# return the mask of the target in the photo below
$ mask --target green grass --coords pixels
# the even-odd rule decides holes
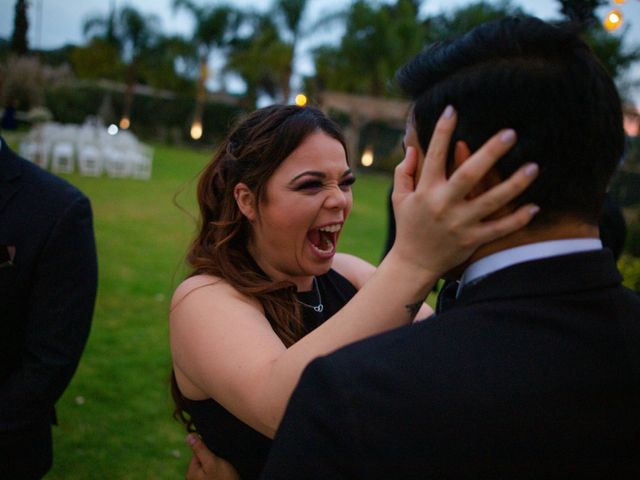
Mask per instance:
[[[99,259],[99,290],[91,335],[76,375],[58,405],[59,426],[54,429],[54,466],[46,479],[183,479],[189,456],[182,427],[171,418],[172,405],[168,387],[170,364],[167,324],[168,303],[174,289],[184,276],[183,255],[196,225],[194,220],[172,203],[177,192],[177,202],[189,212],[195,211],[195,178],[210,154],[156,145],[152,181],[83,177],[74,174],[64,176],[91,197]],[[391,178],[361,174],[354,191],[355,204],[351,218],[341,240],[340,250],[361,256],[374,264],[379,261],[386,229],[386,196]],[[7,139],[13,147],[17,147],[17,137]]]

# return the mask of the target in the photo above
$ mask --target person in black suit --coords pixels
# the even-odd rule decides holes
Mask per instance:
[[[90,201],[72,185],[14,154],[0,138],[0,453],[0,479],[41,479],[52,465],[51,425],[56,423],[55,404],[69,383],[75,371],[89,333],[97,286],[97,263]]]
[[[290,400],[261,479],[571,478],[640,478],[640,299],[623,287],[611,251],[602,249],[597,226],[607,184],[622,153],[624,143],[620,102],[614,83],[572,26],[554,26],[534,18],[521,17],[485,24],[459,38],[429,47],[398,72],[399,84],[414,100],[404,144],[425,152],[435,128],[450,133],[448,171],[453,172],[498,128],[513,128],[519,140],[486,177],[483,185],[470,195],[479,194],[524,163],[535,159],[541,167],[538,179],[510,207],[533,201],[541,211],[525,229],[480,247],[466,264],[448,274],[462,279],[450,302],[441,302],[434,317],[348,346],[309,364]],[[438,121],[438,114],[449,105],[451,117]],[[425,168],[416,188],[433,173]]]

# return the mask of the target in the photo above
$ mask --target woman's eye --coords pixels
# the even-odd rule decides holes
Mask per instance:
[[[343,190],[349,190],[354,183],[355,183],[356,179],[355,177],[349,177],[341,182],[340,184],[340,188]]]
[[[313,190],[322,188],[323,186],[322,182],[318,181],[309,181],[303,183],[297,187],[297,190]]]

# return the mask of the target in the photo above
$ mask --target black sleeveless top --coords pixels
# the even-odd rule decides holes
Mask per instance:
[[[253,429],[238,419],[213,399],[200,400],[196,401],[185,399],[186,409],[208,448],[216,454],[230,462],[236,469],[243,480],[257,479],[266,462],[272,440]],[[336,313],[358,292],[349,281],[334,270],[316,278],[324,307],[322,313],[303,305],[303,323],[307,331],[310,332]],[[314,306],[319,303],[317,291],[314,287],[311,291],[297,293],[298,298],[302,303]]]

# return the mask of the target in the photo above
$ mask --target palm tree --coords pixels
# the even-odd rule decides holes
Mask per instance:
[[[296,48],[301,35],[302,19],[308,4],[308,0],[275,0],[273,11],[275,18],[280,19],[281,28],[284,27],[284,31],[290,38],[290,42],[281,42],[288,46],[288,49],[282,49],[283,60],[280,78],[280,86],[283,100],[286,104],[290,96],[290,83],[292,74]]]
[[[414,0],[398,0],[393,4],[372,4],[365,0],[355,0],[343,16],[345,27],[345,33],[338,46],[322,46],[314,51],[314,57],[316,69],[315,88],[320,90],[325,88],[352,93],[376,96],[385,96],[389,94],[389,82],[397,68],[418,53],[424,42],[425,29],[418,17],[418,2]]]
[[[123,111],[120,123],[121,128],[126,129],[130,127],[131,109],[140,61],[143,56],[157,38],[159,29],[159,18],[154,15],[144,15],[134,8],[129,6],[124,6],[117,12],[113,7],[107,16],[94,15],[85,20],[83,28],[84,34],[103,39],[117,48],[120,54],[124,58],[127,65],[126,80],[126,87],[123,105]]]
[[[247,109],[255,108],[257,100],[260,95],[267,95],[273,99],[277,98],[284,84],[288,84],[290,77],[291,52],[290,45],[281,39],[280,32],[271,14],[252,14],[246,16],[247,24],[251,26],[251,34],[234,38],[230,45],[230,49],[225,70],[237,75],[244,81],[246,88],[244,104]]]
[[[511,0],[502,0],[498,2],[490,2],[485,0],[481,0],[465,5],[456,8],[449,12],[430,17],[425,20],[426,32],[428,42],[443,40],[447,38],[462,35],[481,24],[509,16],[515,16],[524,15],[527,13],[519,7],[512,4]]]
[[[270,9],[264,13],[244,12],[243,23],[247,28],[243,35],[238,35],[232,40],[226,67],[226,71],[236,74],[245,82],[246,88],[245,102],[248,109],[254,107],[259,94],[287,103],[291,95],[291,82],[296,48],[302,35],[302,20],[309,0],[274,0]]]
[[[235,9],[227,5],[207,6],[199,6],[190,0],[174,0],[173,8],[177,10],[184,9],[192,14],[195,24],[192,40],[198,50],[199,73],[197,87],[195,112],[191,130],[191,137],[198,140],[202,135],[202,117],[206,95],[205,84],[209,75],[208,65],[210,57],[215,50],[224,50],[229,44],[242,19],[240,13]]]
[[[145,53],[142,59],[141,75],[148,84],[157,88],[190,94],[196,90],[192,79],[196,77],[198,66],[198,55],[193,43],[180,35],[160,35],[151,47]],[[181,66],[178,71],[177,65]]]

